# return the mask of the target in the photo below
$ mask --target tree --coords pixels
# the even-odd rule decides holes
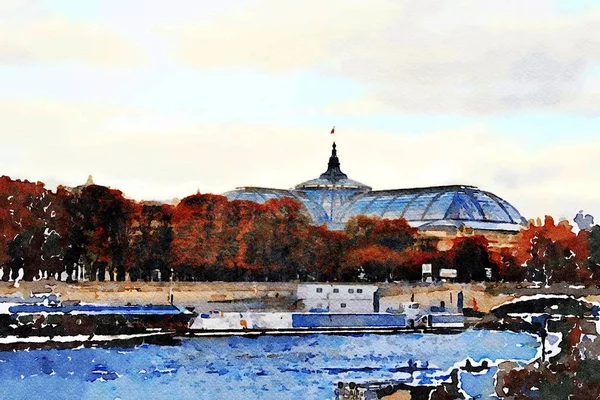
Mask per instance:
[[[488,250],[488,240],[481,236],[476,236],[472,237],[455,239],[452,251],[454,255],[454,264],[457,271],[457,280],[461,282],[469,282],[473,280],[478,281],[484,281],[488,279],[486,276],[486,269],[490,269],[492,273],[492,279],[496,280],[498,275],[497,266],[491,260]]]
[[[525,267],[519,264],[513,250],[508,248],[502,248],[497,252],[490,253],[492,261],[499,267],[499,277],[502,281],[513,282],[522,282],[526,276],[526,271]]]
[[[254,271],[254,276],[261,280],[273,279],[273,271],[280,269],[275,264],[272,254],[273,241],[276,240],[272,227],[272,220],[275,216],[269,216],[266,212],[265,206],[252,203],[247,205],[249,210],[253,210],[247,213],[248,218],[243,220],[242,225],[244,234],[241,238],[241,258],[244,264],[250,269]]]
[[[452,262],[448,258],[448,253],[444,252],[423,250],[418,248],[414,248],[410,249],[407,249],[401,252],[401,263],[392,272],[393,280],[397,281],[401,280],[420,281],[422,278],[422,264],[431,264],[432,266],[434,276],[439,275],[439,269],[451,267]]]
[[[61,247],[53,245],[57,238],[55,223],[60,210],[53,193],[45,189],[43,183],[31,183],[27,181],[13,180],[3,175],[0,179],[0,265],[2,269],[2,280],[16,279],[18,272],[23,269],[23,279],[30,280],[39,275],[40,271],[50,267],[58,271],[60,263],[55,262],[63,257]]]
[[[277,274],[280,280],[298,279],[302,276],[305,276],[310,262],[304,247],[308,234],[309,221],[307,216],[303,213],[302,206],[298,201],[288,198],[272,200],[265,203],[265,207],[270,221],[270,230],[272,234],[271,247],[271,264],[278,267]]]
[[[364,280],[372,282],[384,282],[392,279],[392,271],[402,265],[403,259],[400,253],[380,245],[372,245],[356,249],[350,250],[344,260],[339,276],[344,281],[353,281]]]
[[[383,246],[396,251],[400,251],[410,247],[415,243],[415,239],[418,230],[412,227],[403,219],[382,219],[363,216],[351,217],[346,226],[345,231],[350,238],[352,247],[357,248],[373,245]]]
[[[583,282],[591,279],[588,258],[590,247],[586,232],[582,231],[578,236],[572,231],[573,227],[566,221],[561,221],[557,225],[551,217],[546,216],[544,224],[540,226],[531,224],[526,230],[521,231],[516,248],[516,258],[520,264],[525,264],[527,269],[527,276],[528,280],[540,281],[548,285],[554,282],[566,281],[573,282]]]
[[[84,250],[86,243],[84,232],[84,211],[79,202],[79,196],[64,188],[58,187],[56,195],[56,201],[59,205],[60,213],[56,220],[56,230],[60,237],[59,244],[63,252],[63,262],[68,282],[78,279],[80,274],[79,268],[83,265]]]
[[[300,277],[304,280],[321,281],[330,281],[339,279],[340,273],[349,244],[349,239],[346,233],[342,232],[328,230],[325,225],[317,227],[310,227],[309,237],[305,244],[305,252],[314,252],[314,257],[307,267],[306,276]]]
[[[229,203],[229,211],[226,218],[224,237],[225,242],[224,245],[227,256],[227,263],[231,271],[237,272],[237,279],[246,280],[261,280],[266,278],[260,273],[267,269],[257,261],[255,250],[259,247],[257,241],[265,240],[264,244],[270,241],[269,236],[268,228],[264,228],[260,235],[257,235],[255,230],[260,226],[266,227],[267,223],[266,218],[262,218],[264,215],[264,206],[250,201],[234,201]],[[266,260],[266,250],[263,248],[261,259]]]
[[[82,218],[81,227],[85,244],[82,258],[90,271],[89,279],[104,281],[107,271],[111,281],[116,280],[120,281],[125,280],[126,275],[125,266],[125,257],[127,253],[129,241],[128,235],[132,215],[134,211],[133,202],[124,198],[122,192],[97,185],[88,185],[83,188],[72,210],[74,213],[73,217],[77,219]]]
[[[169,205],[141,204],[136,207],[132,222],[132,230],[130,236],[130,244],[127,261],[130,278],[133,282],[140,278],[147,282],[153,279],[153,272],[156,270],[160,271],[160,279],[167,282],[171,277],[171,246],[173,238],[173,233],[171,223],[173,211],[173,207]]]
[[[173,261],[177,268],[178,279],[209,280],[214,280],[217,276],[214,272],[221,249],[224,215],[228,206],[227,200],[224,196],[196,194],[185,198],[175,207],[172,220],[173,226]]]

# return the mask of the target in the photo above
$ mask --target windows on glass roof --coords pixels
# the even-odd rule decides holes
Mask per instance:
[[[422,220],[424,214],[432,200],[436,197],[438,193],[434,192],[432,193],[425,193],[418,195],[413,198],[411,202],[404,211],[403,216],[406,220]]]
[[[437,198],[432,199],[432,201],[425,213],[423,217],[424,220],[441,220],[445,218],[448,209],[451,203],[454,199],[455,193],[453,192],[439,192]]]
[[[336,148],[334,143],[326,172],[317,178],[306,181],[289,190],[249,187],[240,188],[224,194],[230,200],[246,200],[263,203],[270,199],[288,197],[296,199],[304,205],[307,213],[315,224],[326,224],[333,229],[343,229],[350,218],[360,215],[390,219],[405,218],[411,225],[425,229],[433,227],[460,227],[465,226],[478,229],[518,231],[525,221],[516,208],[494,194],[482,191],[474,187],[461,185],[378,191],[374,191],[368,186],[348,178],[341,170]]]
[[[416,195],[406,195],[397,195],[388,205],[386,211],[382,216],[384,218],[394,219],[401,218],[404,211],[415,196]]]

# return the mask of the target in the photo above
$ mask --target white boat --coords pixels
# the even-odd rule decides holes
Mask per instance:
[[[464,318],[462,313],[446,311],[445,306],[433,307],[428,311],[424,311],[418,302],[403,303],[398,310],[379,311],[379,300],[378,287],[371,285],[347,285],[311,284],[298,286],[298,297],[304,304],[307,311],[299,312],[226,312],[214,311],[200,314],[192,324],[190,330],[193,335],[247,335],[270,334],[353,333],[392,333],[404,331],[456,331],[464,328]]]

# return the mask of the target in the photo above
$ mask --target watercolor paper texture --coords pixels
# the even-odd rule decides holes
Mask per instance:
[[[598,158],[600,151],[600,4],[588,0],[500,1],[311,1],[0,0],[0,399],[480,399],[600,399],[600,250]]]

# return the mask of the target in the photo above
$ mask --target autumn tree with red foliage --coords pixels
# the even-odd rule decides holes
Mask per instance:
[[[160,271],[160,280],[167,281],[171,279],[171,246],[173,238],[171,223],[173,211],[173,206],[169,205],[142,204],[136,206],[132,218],[131,230],[127,261],[127,268],[131,281],[141,279],[148,282],[159,277],[154,275],[154,271]]]
[[[312,255],[312,259],[308,263],[305,277],[301,276],[301,280],[318,281],[330,281],[340,279],[340,275],[344,264],[344,258],[347,252],[349,245],[349,236],[344,232],[328,230],[325,226],[309,227],[309,236],[304,246],[307,253]]]
[[[306,247],[310,223],[308,217],[303,213],[301,204],[295,200],[288,198],[277,200],[271,200],[265,203],[266,215],[269,218],[271,235],[270,264],[278,267],[274,272],[275,276],[280,277],[284,280],[300,279],[300,275],[305,276],[311,262],[310,253],[306,251]]]
[[[394,280],[400,277],[414,276],[414,263],[407,269],[407,264],[414,259],[415,253],[412,259],[405,254],[406,250],[413,247],[416,241],[417,229],[413,228],[403,219],[382,219],[363,216],[357,216],[350,219],[346,226],[345,232],[349,239],[349,250],[344,258],[339,276],[340,280],[353,281],[357,280],[378,281],[385,281]]]
[[[525,280],[526,276],[526,271],[525,267],[519,264],[515,255],[513,249],[504,247],[498,251],[490,252],[491,259],[498,267],[498,271],[500,280],[508,282],[521,282]]]
[[[126,199],[120,191],[97,185],[87,185],[81,189],[81,193],[73,198],[69,208],[73,219],[73,228],[79,231],[74,237],[81,241],[76,244],[82,249],[80,262],[85,266],[89,273],[89,280],[105,281],[107,271],[110,280],[124,281],[126,277],[125,261],[129,243],[129,230],[131,223],[131,218],[135,210],[135,204],[130,200]]]
[[[313,229],[300,203],[292,199],[271,200],[263,204],[240,201],[229,202],[222,196],[197,194],[184,199],[175,208],[172,221],[174,236],[172,247],[173,260],[178,279],[211,280],[248,280],[253,279],[280,280],[304,279],[313,268],[313,264],[319,256],[319,252],[309,248],[313,243],[309,238],[315,238]]]
[[[416,281],[421,279],[422,263],[430,263],[434,264],[439,268],[441,266],[447,266],[447,261],[443,254],[425,251],[414,248],[397,251],[392,250],[387,247],[378,245],[377,244],[350,250],[345,256],[342,264],[342,268],[337,275],[340,280],[345,281],[356,281],[360,280],[374,282],[396,281],[407,280]]]
[[[384,246],[391,250],[398,251],[406,249],[414,244],[418,229],[410,227],[405,219],[382,219],[363,216],[351,217],[346,226],[345,231],[350,238],[351,244],[353,248],[358,248],[366,246],[375,245]]]
[[[541,226],[531,225],[520,233],[514,246],[492,251],[485,237],[473,236],[456,238],[450,251],[436,251],[435,241],[422,236],[403,219],[383,219],[360,216],[350,219],[344,232],[328,230],[326,226],[313,226],[304,205],[291,198],[272,200],[259,204],[247,201],[228,201],[224,196],[196,194],[185,198],[176,206],[140,203],[126,199],[120,191],[92,184],[70,189],[61,187],[55,192],[46,189],[42,183],[33,183],[0,177],[0,268],[3,281],[21,276],[26,280],[46,278],[104,280],[107,275],[110,280],[150,280],[154,279],[247,281],[251,280],[350,281],[364,280],[373,281],[420,280],[422,263],[432,264],[435,277],[440,268],[457,268],[459,280],[463,282],[501,279],[506,281],[539,280],[547,284],[563,281],[587,283],[600,280],[600,228],[596,226],[576,234],[567,222],[555,223],[549,216]]]
[[[587,232],[581,231],[578,235],[573,232],[573,227],[566,221],[561,221],[557,225],[551,217],[546,216],[543,226],[531,225],[520,233],[518,242],[515,248],[515,255],[518,263],[526,266],[526,274],[528,281],[542,281],[547,285],[552,283],[565,281],[572,282],[585,282],[591,280],[592,274],[588,267],[589,247]]]
[[[254,275],[266,280],[282,280],[302,279],[307,277],[317,255],[314,249],[306,247],[315,244],[310,241],[312,227],[303,207],[298,201],[288,198],[274,200],[270,200],[259,207],[243,238],[245,253],[245,264],[254,268]]]
[[[600,225],[595,225],[588,231],[581,231],[579,235],[583,237],[587,238],[589,251],[589,257],[587,263],[588,268],[592,275],[592,279],[597,282],[600,281]]]
[[[401,253],[380,245],[370,245],[368,246],[350,250],[344,260],[340,275],[341,281],[351,281],[364,280],[372,282],[384,282],[392,279],[392,271],[402,264],[403,260]]]
[[[441,252],[428,249],[414,248],[405,249],[401,254],[401,265],[393,271],[393,281],[400,281],[405,280],[414,281],[418,281],[422,279],[422,264],[431,264],[432,268],[433,276],[439,276],[439,270],[443,268],[450,268],[452,265],[452,260],[450,260],[448,252]]]
[[[58,227],[58,222],[64,215],[55,194],[45,189],[42,183],[32,183],[27,181],[13,180],[3,175],[0,179],[0,264],[3,280],[17,279],[20,270],[25,280],[31,280],[43,271],[53,273],[59,271],[63,256],[64,243],[60,243],[58,231],[65,232]]]
[[[213,268],[216,264],[221,252],[223,225],[228,201],[224,196],[196,194],[185,198],[175,207],[172,220],[173,230],[172,254],[176,273],[179,280],[214,280]]]

